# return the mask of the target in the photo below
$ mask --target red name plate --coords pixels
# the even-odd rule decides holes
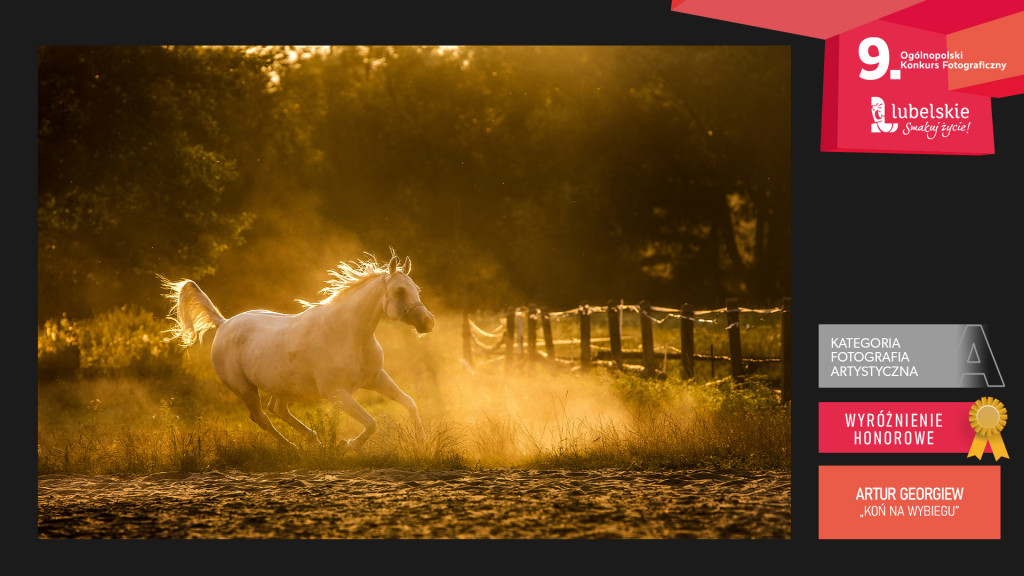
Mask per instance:
[[[1001,532],[1000,493],[1000,468],[996,466],[820,466],[819,471],[819,539],[999,539]]]
[[[969,417],[972,402],[821,402],[819,406],[819,453],[961,453],[967,456],[975,436]],[[992,452],[991,447],[986,445],[986,452]]]
[[[946,35],[883,21],[876,21],[830,38],[826,40],[821,150],[826,151],[955,154],[992,154],[994,150],[990,100],[987,96],[949,91],[950,70],[964,65],[964,53],[947,50]]]

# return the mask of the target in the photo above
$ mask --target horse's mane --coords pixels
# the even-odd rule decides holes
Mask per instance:
[[[387,268],[380,265],[373,254],[366,253],[367,259],[359,259],[349,262],[342,261],[337,266],[337,270],[329,270],[328,274],[332,277],[326,281],[327,286],[318,293],[326,296],[318,302],[309,302],[299,299],[295,299],[298,303],[307,308],[328,304],[341,294],[372,279],[388,272]],[[396,256],[393,248],[391,256]]]

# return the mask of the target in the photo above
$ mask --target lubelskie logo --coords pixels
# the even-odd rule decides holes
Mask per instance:
[[[911,103],[902,106],[890,105],[890,113],[887,117],[886,102],[881,97],[871,96],[872,121],[870,131],[874,133],[899,133],[905,136],[915,133],[919,133],[929,140],[939,137],[946,138],[956,134],[968,134],[971,126],[970,110],[967,106],[945,103],[940,104],[928,103],[919,106]],[[905,120],[906,122],[891,122],[887,120]]]
[[[871,99],[871,110],[872,116],[871,133],[891,133],[896,131],[898,127],[898,123],[886,123],[885,101],[879,97],[873,96]]]

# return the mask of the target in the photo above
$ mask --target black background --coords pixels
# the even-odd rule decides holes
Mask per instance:
[[[17,223],[34,233],[35,209],[28,187],[35,189],[35,51],[40,44],[434,44],[789,45],[792,57],[792,166],[793,474],[792,539],[776,541],[620,541],[244,542],[37,542],[31,420],[17,424],[35,403],[30,395],[20,409],[8,403],[8,446],[15,443],[26,458],[27,486],[15,496],[25,520],[7,527],[35,547],[17,546],[34,568],[48,574],[68,569],[139,573],[252,569],[309,573],[360,570],[485,572],[506,569],[532,573],[574,571],[688,573],[695,570],[748,571],[837,570],[981,571],[1013,565],[1012,535],[1020,519],[1020,458],[1020,365],[1014,361],[1024,349],[1022,322],[1020,212],[1024,158],[1024,94],[991,101],[996,154],[987,156],[821,153],[820,140],[824,41],[672,12],[671,0],[478,2],[376,2],[357,7],[345,3],[251,4],[228,10],[201,3],[153,4],[134,3],[110,9],[88,4],[27,9],[36,14],[7,20],[17,31],[18,68],[9,70],[6,92],[24,99],[9,103],[8,114],[18,119],[17,162],[11,163],[25,183],[6,193],[23,201]],[[983,324],[1007,387],[992,394],[1007,404],[1009,419],[1003,435],[1011,460],[1001,460],[1003,540],[818,541],[817,536],[817,466],[830,464],[993,465],[991,453],[980,463],[963,455],[817,455],[817,402],[826,401],[976,401],[979,390],[818,390],[817,385],[817,325],[834,323],[915,324]],[[20,357],[29,375],[35,368],[27,337],[16,337],[27,345]],[[25,334],[34,319],[25,305]],[[30,274],[34,254],[23,260]],[[21,298],[36,297],[27,285]]]

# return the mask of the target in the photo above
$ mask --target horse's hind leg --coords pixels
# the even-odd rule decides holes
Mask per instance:
[[[402,391],[388,374],[382,369],[373,382],[367,387],[373,390],[403,406],[407,411],[414,424],[417,436],[421,441],[425,439],[425,433],[415,401],[409,395]]]
[[[294,449],[298,448],[279,432],[272,423],[269,417],[264,411],[261,404],[258,389],[250,383],[246,382],[244,386],[229,386],[241,399],[250,411],[250,418],[258,425],[286,445]]]
[[[269,411],[279,417],[305,436],[310,441],[322,446],[315,431],[306,426],[291,414],[288,408],[288,403],[276,397],[272,397],[268,406]]]

